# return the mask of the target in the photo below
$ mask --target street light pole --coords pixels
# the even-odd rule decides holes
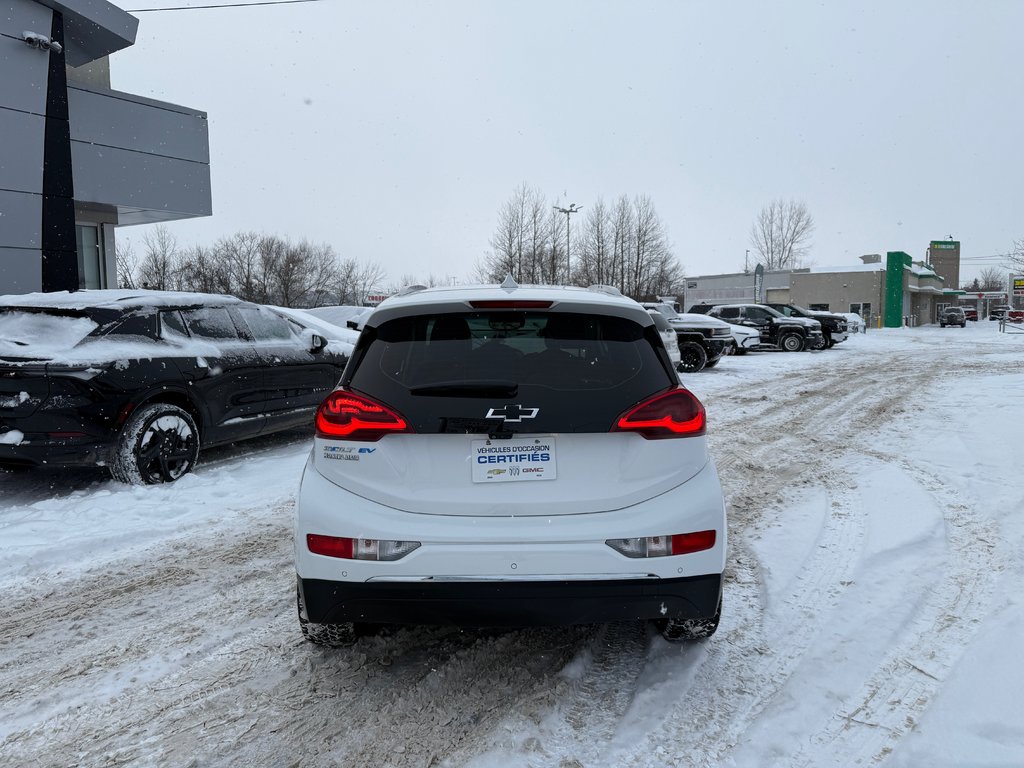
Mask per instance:
[[[567,283],[571,281],[570,241],[570,215],[579,212],[583,206],[578,206],[574,203],[571,203],[568,208],[553,206],[555,210],[566,215],[567,225],[566,231],[567,251],[566,255],[567,275],[566,279]]]

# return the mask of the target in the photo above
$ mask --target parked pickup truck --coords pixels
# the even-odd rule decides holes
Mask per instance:
[[[721,358],[731,346],[733,338],[730,325],[721,320],[698,314],[680,314],[667,304],[655,302],[643,303],[644,308],[658,311],[667,319],[672,328],[676,330],[681,361],[677,370],[684,372],[694,372],[717,365]]]
[[[848,325],[847,320],[844,316],[829,312],[810,310],[793,304],[775,303],[766,303],[766,305],[789,317],[807,318],[820,321],[825,348],[831,348],[837,343],[844,341],[848,338]]]
[[[774,348],[786,351],[800,351],[806,349],[820,349],[824,344],[820,321],[812,319],[786,316],[768,306],[757,304],[727,304],[714,306],[708,311],[708,315],[734,324],[758,328],[761,338],[762,348]]]

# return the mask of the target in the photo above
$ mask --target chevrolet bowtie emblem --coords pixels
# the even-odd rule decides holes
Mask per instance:
[[[536,417],[539,412],[539,408],[533,408],[523,407],[517,404],[511,404],[500,408],[490,408],[485,418],[490,419],[502,419],[507,422],[520,422],[524,419],[530,419]]]

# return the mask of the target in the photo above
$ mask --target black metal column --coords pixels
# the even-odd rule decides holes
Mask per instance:
[[[50,39],[60,44],[62,52],[49,51],[49,64],[44,145],[41,248],[42,254],[42,291],[76,290],[79,286],[79,271],[76,240],[73,181],[67,85],[62,14],[54,11]]]

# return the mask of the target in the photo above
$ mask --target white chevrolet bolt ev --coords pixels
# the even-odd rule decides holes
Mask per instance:
[[[680,384],[651,316],[637,303],[608,288],[519,287],[510,278],[500,286],[406,290],[382,303],[369,317],[338,388],[325,399],[317,412],[314,448],[305,468],[297,504],[295,540],[299,620],[305,638],[324,645],[345,645],[373,624],[496,626],[652,620],[665,638],[674,641],[710,637],[719,623],[726,546],[726,511],[719,479],[707,447],[705,410],[697,398]]]

